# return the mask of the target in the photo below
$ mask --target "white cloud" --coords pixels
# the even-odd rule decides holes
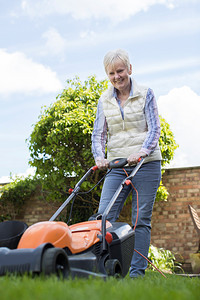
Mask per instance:
[[[6,184],[11,182],[12,181],[10,177],[8,176],[4,176],[0,177],[0,184]]]
[[[50,28],[49,30],[45,32],[42,36],[46,41],[45,47],[44,54],[59,55],[63,53],[66,50],[67,44],[66,40],[65,40],[55,28]]]
[[[164,20],[160,23],[157,19],[152,22],[143,23],[142,26],[135,27],[132,23],[126,28],[118,26],[117,31],[115,26],[109,26],[108,30],[105,31],[105,27],[103,25],[102,30],[94,31],[94,26],[92,30],[88,29],[80,32],[80,36],[77,37],[76,35],[71,39],[66,41],[65,45],[67,45],[69,49],[81,47],[89,47],[93,45],[99,45],[100,47],[103,45],[110,45],[111,40],[113,44],[117,43],[122,44],[126,44],[128,40],[137,40],[137,42],[144,42],[148,43],[150,41],[152,44],[152,41],[156,43],[158,39],[166,39],[174,37],[184,37],[189,36],[200,32],[200,18],[187,16],[186,18],[181,19],[177,19],[170,22],[168,20]],[[199,64],[199,59],[197,58]],[[184,65],[186,64],[182,61]]]
[[[179,149],[176,150],[176,154],[171,166],[176,167],[180,167],[200,165],[200,158],[199,154],[200,142],[199,138],[200,130],[200,96],[193,92],[190,87],[184,86],[180,88],[175,88],[170,91],[167,95],[159,97],[158,102],[159,113],[164,117],[169,124],[171,129],[174,134],[176,142],[179,144]]]
[[[31,176],[31,177],[35,175],[36,169],[31,167],[32,168],[28,168],[24,173],[12,174],[10,175],[12,176],[4,176],[0,177],[0,184],[4,184],[12,182],[13,180],[20,177],[25,178],[29,176]]]
[[[80,35],[81,39],[88,39],[93,38],[91,39],[96,38],[98,39],[98,37],[97,37],[95,32],[92,30],[88,30],[84,31],[81,31]]]
[[[190,88],[198,93],[199,93],[199,85],[200,71],[196,70],[180,70],[179,72],[170,74],[170,73],[162,75],[158,75],[152,79],[150,75],[145,81],[145,85],[146,84],[151,87],[155,91],[156,95],[163,95],[168,92],[175,87],[180,88],[185,85],[190,86]]]
[[[30,93],[32,92],[47,93],[59,91],[62,87],[61,83],[57,77],[56,73],[52,71],[49,67],[45,67],[43,64],[37,63],[26,57],[24,53],[20,52],[9,53],[4,49],[0,49],[0,83],[1,81],[0,89],[0,93],[6,96],[10,95],[14,93]]]
[[[170,71],[174,70],[178,70],[186,68],[197,67],[200,65],[200,57],[185,57],[187,58],[173,60],[163,61],[157,61],[151,64],[146,64],[143,66],[139,66],[136,71],[136,72],[138,75],[143,74],[150,74],[160,72]]]
[[[103,0],[99,1],[89,0],[76,0],[72,1],[60,0],[37,0],[33,1],[29,0],[23,0],[21,3],[21,7],[26,14],[32,17],[40,17],[54,13],[61,14],[71,14],[73,18],[78,19],[97,18],[95,19],[105,18],[109,18],[116,22],[122,21],[139,12],[148,10],[152,6],[158,4],[164,5],[170,9],[174,8],[174,4],[176,3],[176,0],[126,0],[123,1],[119,0]]]

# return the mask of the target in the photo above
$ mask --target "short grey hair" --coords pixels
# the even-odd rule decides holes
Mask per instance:
[[[129,72],[130,68],[130,62],[128,53],[124,50],[122,49],[117,49],[115,50],[109,51],[105,56],[103,62],[106,73],[107,73],[107,69],[108,67],[116,62],[116,60],[121,59],[122,61],[128,69]]]

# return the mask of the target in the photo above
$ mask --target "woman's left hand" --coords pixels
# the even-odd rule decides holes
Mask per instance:
[[[129,165],[130,166],[137,163],[139,159],[139,158],[144,157],[148,156],[147,155],[145,152],[141,151],[135,154],[132,154],[129,156],[127,160]]]

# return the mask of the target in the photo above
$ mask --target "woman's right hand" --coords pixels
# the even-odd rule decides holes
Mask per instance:
[[[96,166],[97,164],[98,169],[107,169],[109,166],[109,161],[107,159],[103,158],[98,158],[95,160]]]

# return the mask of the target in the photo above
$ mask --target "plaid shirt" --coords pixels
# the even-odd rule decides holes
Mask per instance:
[[[147,127],[148,129],[146,137],[141,148],[147,155],[150,155],[154,150],[158,143],[160,135],[160,122],[159,117],[156,100],[153,91],[150,89],[148,89],[146,97],[144,112],[146,117]],[[105,149],[107,138],[107,131],[108,129],[106,119],[103,110],[103,105],[100,97],[98,104],[96,118],[94,123],[94,127],[92,135],[92,152],[95,160],[98,158],[105,158]],[[114,87],[113,97],[114,96],[119,105],[122,117],[124,120],[124,113],[123,108],[120,104],[120,100],[117,97],[117,93]],[[131,88],[130,95],[131,97],[133,94],[133,88]]]

